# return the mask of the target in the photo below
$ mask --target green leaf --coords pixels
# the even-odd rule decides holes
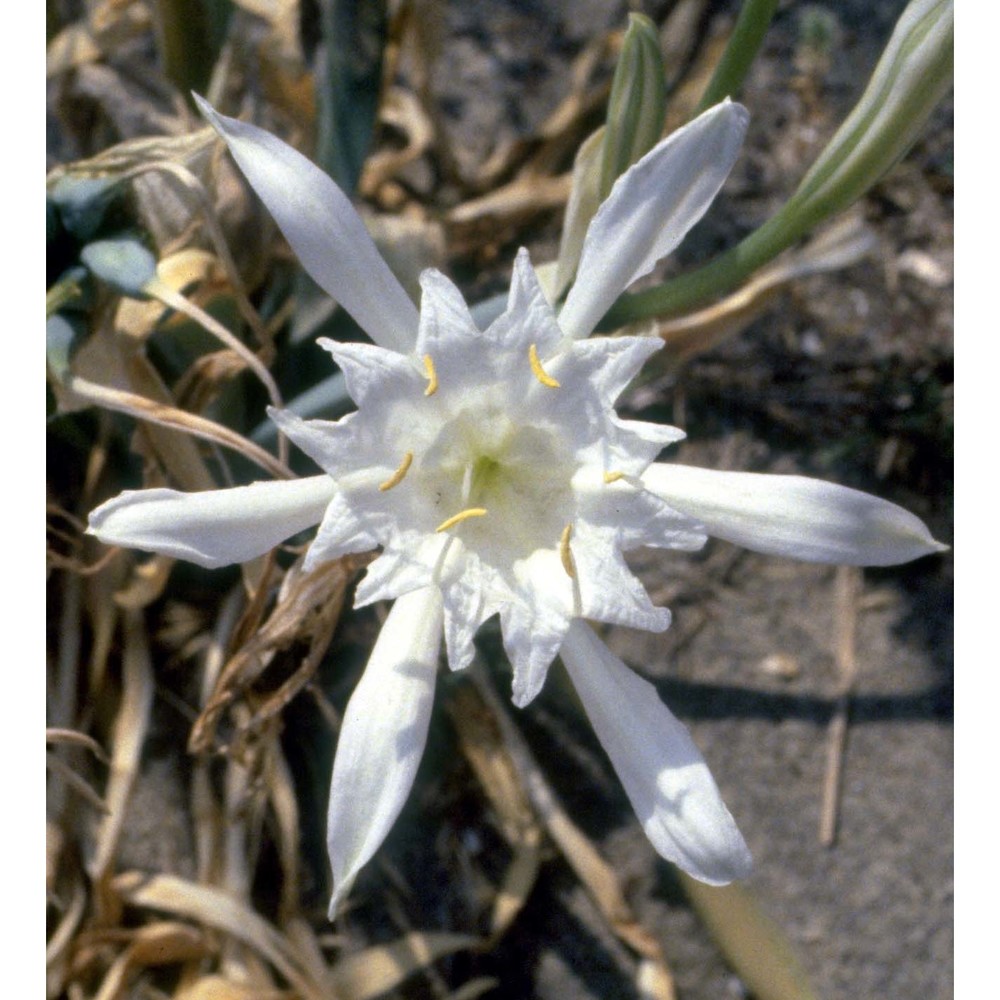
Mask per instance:
[[[322,42],[317,55],[316,81],[318,113],[317,161],[347,193],[354,192],[372,140],[381,94],[382,62],[387,36],[388,15],[385,0],[358,3],[354,0],[320,0]]]
[[[156,276],[156,258],[135,236],[96,241],[85,246],[80,254],[81,260],[96,277],[110,285],[123,295],[138,298],[146,298],[144,289],[147,283]]]

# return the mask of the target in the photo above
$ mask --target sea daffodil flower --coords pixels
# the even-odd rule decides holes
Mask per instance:
[[[330,914],[385,837],[409,792],[426,740],[442,636],[451,669],[469,664],[478,626],[496,614],[513,671],[513,701],[523,707],[536,696],[558,654],[654,848],[698,879],[719,885],[749,873],[750,853],[685,727],[663,705],[653,687],[611,654],[587,620],[661,631],[671,623],[668,610],[654,606],[622,555],[639,545],[693,551],[712,534],[763,552],[833,563],[884,565],[909,560],[940,548],[919,520],[899,507],[856,491],[798,477],[721,473],[654,462],[662,448],[684,437],[677,428],[620,419],[614,401],[661,342],[654,338],[588,336],[619,293],[673,249],[707,209],[736,159],[748,120],[744,108],[726,101],[670,135],[621,177],[589,226],[575,282],[558,317],[544,296],[525,250],[517,255],[506,311],[484,331],[478,330],[457,287],[436,270],[424,272],[419,314],[381,258],[346,196],[313,164],[278,139],[253,126],[222,116],[198,101],[310,274],[355,318],[373,344],[321,342],[341,368],[358,411],[338,421],[304,420],[287,411],[269,411],[279,428],[324,471],[314,478],[191,494],[161,488],[124,493],[92,512],[89,530],[108,543],[152,550],[212,567],[253,558],[311,524],[320,524],[304,566],[382,547],[357,589],[356,605],[395,601],[345,715],[333,768],[328,834],[335,889]]]

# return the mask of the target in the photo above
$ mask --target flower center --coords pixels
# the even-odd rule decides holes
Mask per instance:
[[[428,449],[414,461],[426,495],[434,498],[434,530],[454,532],[464,543],[487,561],[508,563],[512,559],[526,558],[539,548],[558,549],[566,525],[573,520],[573,494],[570,483],[575,469],[570,450],[556,429],[517,425],[504,413],[486,408],[459,413],[444,424]]]

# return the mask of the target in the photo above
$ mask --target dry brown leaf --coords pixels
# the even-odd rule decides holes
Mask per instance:
[[[492,977],[479,977],[466,983],[457,990],[448,994],[445,1000],[475,1000],[501,985],[500,981]]]
[[[311,679],[330,642],[342,609],[346,588],[365,560],[357,557],[346,558],[322,565],[308,574],[291,569],[286,576],[278,602],[266,621],[250,633],[249,637],[239,646],[222,671],[210,699],[192,731],[189,744],[192,752],[201,753],[211,749],[222,714],[267,668],[276,653],[301,640],[310,641],[309,652],[297,670],[259,705],[242,729],[243,735],[261,727],[280,712],[287,704]]]
[[[100,813],[106,813],[107,809],[99,794],[86,780],[61,758],[51,753],[46,755],[46,767],[48,771],[59,776],[65,783],[66,787],[76,792],[83,800]]]
[[[124,177],[129,171],[162,161],[184,162],[204,155],[215,143],[217,133],[208,125],[198,130],[179,135],[163,135],[128,139],[105,150],[91,158],[57,166],[45,177],[48,190],[63,177],[94,178]]]
[[[46,949],[46,996],[53,999],[63,993],[75,939],[86,909],[88,894],[82,878],[76,878],[73,882],[70,900],[47,942]]]
[[[495,899],[490,921],[490,940],[496,942],[507,931],[527,901],[541,866],[543,833],[514,766],[504,747],[503,739],[495,719],[470,685],[460,685],[453,690],[447,709],[459,738],[460,747],[496,812],[501,832],[515,852]]]
[[[291,470],[276,458],[245,437],[218,423],[134,393],[120,391],[74,376],[67,380],[66,388],[90,404],[131,416],[140,421],[176,430],[181,430],[190,435],[238,451],[252,462],[278,478],[295,478]]]
[[[739,289],[712,305],[689,315],[656,323],[656,333],[664,340],[666,347],[659,357],[667,362],[679,363],[706,351],[742,331],[767,308],[783,287],[795,280],[815,274],[839,269],[856,264],[876,248],[875,236],[856,215],[849,215],[824,229],[800,249],[792,251],[760,271]]]
[[[237,982],[219,975],[210,975],[199,979],[193,984],[184,988],[174,996],[173,1000],[290,1000],[288,991],[282,990],[261,991],[259,987]]]
[[[88,690],[91,697],[97,697],[104,687],[106,672],[120,616],[120,608],[113,596],[124,587],[133,564],[132,559],[112,557],[101,567],[100,571],[85,578],[84,602],[92,633],[92,642],[88,665]],[[98,545],[95,539],[88,539],[88,547]]]
[[[236,5],[266,21],[271,30],[266,51],[287,71],[293,71],[302,67],[304,62],[300,41],[300,0],[233,0]]]
[[[421,156],[431,147],[434,137],[434,125],[417,98],[412,92],[394,85],[386,93],[379,111],[380,120],[401,132],[406,138],[406,145],[401,149],[383,149],[374,153],[366,160],[359,183],[359,194],[365,198],[371,198],[383,183],[396,175],[401,169]]]
[[[111,764],[105,796],[107,814],[103,817],[97,832],[96,846],[87,870],[95,882],[101,882],[110,872],[124,823],[128,801],[137,775],[143,745],[148,727],[154,689],[151,658],[143,620],[139,612],[127,611],[123,617],[124,642],[122,660],[122,695],[113,731]]]
[[[671,978],[659,943],[647,929],[640,924],[627,904],[616,873],[565,812],[537,764],[525,740],[515,726],[478,665],[472,664],[470,675],[485,708],[492,712],[503,738],[504,744],[526,793],[543,825],[585,886],[600,912],[616,935],[639,955],[659,965],[665,977]]]
[[[636,977],[636,987],[641,1000],[677,1000],[677,995],[672,977],[666,974],[664,967],[660,963],[646,959],[640,962]]]
[[[442,957],[460,950],[478,948],[483,942],[474,936],[457,934],[412,932],[389,944],[368,948],[356,954],[339,959],[331,971],[331,977],[339,995],[348,1000],[370,1000],[400,984],[411,975]]]
[[[300,823],[297,797],[292,775],[278,741],[273,741],[268,758],[268,766],[266,775],[267,793],[276,822],[277,846],[282,872],[279,908],[279,922],[284,924],[284,918],[289,918],[297,910],[300,893]]]
[[[148,875],[138,872],[127,872],[113,879],[113,887],[128,904],[163,911],[200,922],[223,931],[248,946],[265,959],[307,1000],[329,1000],[328,984],[317,983],[300,965],[287,939],[248,905],[235,899],[226,891],[197,884],[173,875]]]
[[[226,288],[225,272],[221,263],[215,255],[199,248],[188,248],[161,259],[156,266],[157,277],[167,286],[179,292],[194,284],[209,286],[208,291],[213,293]],[[143,341],[155,331],[170,307],[155,298],[142,299],[123,297],[118,306],[114,321],[114,332],[137,341]]]
[[[64,743],[73,744],[87,748],[102,762],[108,763],[109,759],[104,750],[96,740],[88,734],[75,730],[50,727],[46,729],[46,743]]]
[[[87,25],[81,22],[76,22],[65,27],[48,43],[46,51],[46,77],[50,79],[55,76],[101,58],[102,50]]]
[[[487,222],[493,223],[500,222],[511,224],[512,220],[520,221],[536,213],[565,204],[571,190],[572,178],[570,172],[553,177],[547,177],[522,174],[506,185],[484,196],[464,202],[449,213],[446,221],[452,227],[462,227]]]
[[[316,981],[330,982],[331,976],[329,965],[324,957],[314,928],[301,916],[295,914],[282,924],[283,929],[300,962]],[[331,984],[329,1000],[337,1000]]]
[[[514,856],[504,875],[504,879],[497,893],[490,920],[490,941],[497,941],[505,934],[527,902],[539,874],[542,858],[541,843],[536,845],[526,844],[515,849]]]
[[[538,846],[541,829],[516,768],[505,748],[504,738],[496,718],[474,689],[468,685],[456,685],[446,707],[458,735],[461,749],[497,814],[501,833],[512,847]]]
[[[135,564],[132,574],[125,586],[114,593],[114,601],[120,608],[134,611],[138,611],[150,605],[161,597],[166,587],[173,566],[176,560],[168,556],[156,555],[139,564]]]
[[[60,862],[66,843],[66,837],[61,827],[49,819],[46,823],[46,890],[47,896],[52,897],[55,891]]]
[[[128,948],[119,954],[108,970],[94,1000],[119,1000],[135,976],[145,967],[178,963],[202,958],[210,950],[203,931],[175,922],[166,921],[148,925],[139,929]]]
[[[131,39],[148,30],[150,23],[149,11],[144,3],[133,0],[105,0],[105,2],[88,4],[87,18],[64,27],[48,44],[46,55],[46,74],[48,78],[97,60],[108,54]]]
[[[180,489],[191,492],[214,489],[217,485],[200,454],[196,443],[188,434],[147,422],[139,422],[137,431],[149,444],[161,467],[166,470],[170,478]],[[142,351],[119,339],[118,343],[122,345],[123,363],[132,393],[170,407],[174,407],[174,399],[157,371]]]
[[[449,248],[454,255],[461,256],[474,253],[484,260],[491,259],[500,244],[514,237],[525,223],[542,213],[559,208],[567,202],[572,185],[572,176],[569,172],[553,177],[522,174],[508,184],[485,196],[467,201],[455,208],[445,219]]]

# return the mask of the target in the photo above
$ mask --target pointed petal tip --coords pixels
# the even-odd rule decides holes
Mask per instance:
[[[631,283],[649,273],[658,261],[673,251],[708,209],[737,159],[750,116],[743,106],[730,102],[721,102],[664,138],[616,180],[609,195],[591,220],[585,237],[576,278],[560,314],[560,322],[567,335],[579,340],[588,337],[615,300]]]
[[[318,476],[305,479],[266,481],[228,489],[186,493],[164,488],[127,491],[105,502],[90,513],[88,532],[107,544],[162,554],[214,569],[256,558],[286,539],[320,522],[334,490],[330,477]]]
[[[654,463],[643,474],[643,485],[675,509],[701,523],[709,534],[760,553],[834,565],[889,566],[902,564],[948,548],[935,540],[922,520],[901,506],[848,487],[795,475],[726,472],[679,465]]]
[[[349,198],[329,176],[302,154],[272,134],[252,124],[222,115],[196,93],[193,97],[200,112],[223,138],[241,171],[270,212],[301,263],[314,280],[349,313],[376,344],[405,353],[411,350],[417,333],[418,310],[381,255]]]
[[[338,880],[332,893],[327,913],[328,920],[332,922],[336,919],[337,913],[341,905],[346,899],[352,888],[356,877],[352,874],[347,876],[342,877]]]
[[[334,761],[328,807],[327,844],[335,888],[329,910],[331,917],[352,886],[355,876],[376,852],[394,824],[410,791],[425,745],[433,703],[443,615],[441,598],[437,588],[426,588],[396,599],[380,632],[367,665],[346,707]]]
[[[688,730],[660,700],[655,688],[626,667],[584,622],[576,622],[570,630],[562,650],[562,659],[596,734],[612,764],[646,834],[657,853],[700,881],[719,886],[744,877],[751,871],[752,858],[744,840]]]
[[[222,115],[203,97],[192,90],[191,96],[203,118],[211,125],[222,138],[226,138],[228,118]]]

